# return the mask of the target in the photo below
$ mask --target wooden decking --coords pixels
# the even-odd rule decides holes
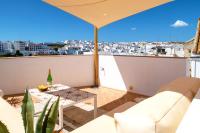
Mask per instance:
[[[97,95],[97,96],[98,116],[102,116],[101,115],[106,113],[123,104],[129,101],[138,102],[137,100],[140,98],[146,98],[146,96],[141,95],[133,93],[106,88],[101,87],[97,89],[91,88],[81,88],[81,90],[87,91],[93,93]],[[86,110],[73,106],[64,110],[64,118],[68,121],[72,123],[78,127],[92,120],[93,120],[93,110],[90,111]],[[22,94],[20,95],[16,95],[5,97],[5,98],[12,106],[17,107],[21,106],[23,96]],[[93,100],[91,99],[92,100],[88,100],[84,103],[91,105],[93,105]],[[72,130],[68,127],[64,127],[68,130]],[[33,101],[35,101],[38,99],[34,99],[33,97]]]

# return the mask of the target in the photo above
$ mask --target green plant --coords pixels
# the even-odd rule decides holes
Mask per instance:
[[[34,125],[34,119],[33,121],[34,117],[34,106],[32,101],[31,96],[28,91],[27,89],[23,99],[23,103],[21,107],[22,108],[22,112],[21,112],[23,120],[25,131],[27,133],[34,133],[34,127],[33,129]]]
[[[51,99],[48,101],[39,117],[37,122],[36,125],[35,133],[53,133],[55,126],[58,114],[59,98],[58,96],[58,99],[53,103],[48,111],[47,112],[47,108],[49,104]],[[26,92],[24,96],[22,108],[22,116],[24,124],[25,132],[26,133],[34,133],[34,114],[34,108],[32,100],[30,95],[27,89]]]
[[[58,98],[51,106],[49,110],[47,109],[49,104],[51,100],[51,99],[47,102],[41,114],[40,115],[36,124],[35,133],[53,133],[55,126],[58,114],[59,100],[60,99],[58,96]],[[30,93],[29,93],[27,89],[24,95],[23,102],[23,103],[21,107],[22,108],[22,112],[21,112],[23,120],[24,125],[25,133],[34,133],[34,108]],[[5,124],[0,121],[0,133],[9,133],[9,131]]]
[[[9,132],[6,126],[5,125],[5,124],[0,121],[0,133],[9,133]]]

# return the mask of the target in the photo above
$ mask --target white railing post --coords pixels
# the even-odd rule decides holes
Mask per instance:
[[[200,58],[190,58],[190,62],[191,72],[191,76],[194,77],[200,78],[200,68],[198,67],[200,64]]]
[[[186,61],[186,76],[188,77],[192,77],[192,74],[191,71],[192,73],[191,68],[191,59],[189,57]]]

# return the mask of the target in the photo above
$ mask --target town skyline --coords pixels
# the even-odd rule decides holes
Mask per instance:
[[[49,43],[45,42],[41,43],[36,43],[29,41],[6,41],[4,42],[0,41],[0,56],[6,57],[15,56],[28,56],[49,55],[92,55],[94,52],[94,43],[93,41],[71,40],[66,40],[62,42]],[[112,55],[123,55],[144,56],[177,56],[181,57],[185,56],[184,51],[184,43],[180,42],[99,42],[99,50],[98,48],[99,54]]]

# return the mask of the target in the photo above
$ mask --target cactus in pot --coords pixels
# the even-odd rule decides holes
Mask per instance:
[[[42,112],[39,117],[37,122],[36,125],[35,133],[53,133],[55,126],[58,114],[59,98],[58,96],[58,98],[51,106],[49,110],[47,110],[48,105],[49,105],[51,99],[47,102]],[[24,123],[25,133],[34,133],[34,118],[33,120],[34,112],[34,108],[32,100],[30,95],[27,89],[26,92],[24,96],[22,108],[22,116]]]
[[[5,124],[0,121],[0,133],[9,133],[9,132]]]
[[[58,114],[59,100],[60,98],[58,97],[56,101],[52,104],[50,108],[48,110],[47,107],[48,107],[51,100],[52,99],[49,99],[44,108],[41,114],[40,114],[35,127],[36,127],[34,131],[34,106],[31,97],[31,96],[27,89],[24,95],[23,102],[23,103],[21,107],[22,110],[21,113],[23,121],[24,128],[25,133],[53,133],[54,131],[55,126]],[[9,128],[8,128],[5,126],[7,125],[0,121],[0,133],[9,133]],[[17,132],[17,129],[16,130]]]

